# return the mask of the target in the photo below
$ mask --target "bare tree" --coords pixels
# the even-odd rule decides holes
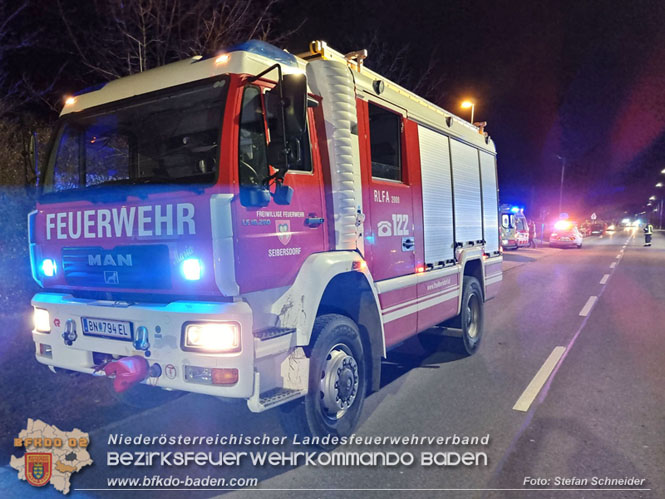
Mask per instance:
[[[409,43],[403,44],[398,48],[387,42],[380,34],[378,30],[374,29],[363,33],[360,37],[350,42],[358,45],[354,48],[364,48],[368,50],[367,66],[396,83],[434,102],[440,100],[443,94],[445,78],[437,52],[430,53],[425,65],[415,62],[415,50]]]
[[[26,96],[22,89],[20,79],[16,79],[8,69],[7,64],[7,59],[10,53],[22,44],[28,44],[26,40],[21,41],[12,28],[12,24],[19,15],[27,6],[27,1],[13,8],[9,7],[5,0],[0,0],[0,119],[4,118],[9,113],[26,100]]]
[[[271,33],[276,20],[274,8],[279,0],[95,0],[89,3],[95,10],[94,21],[85,26],[73,22],[77,6],[68,8],[62,0],[57,0],[58,10],[73,48],[73,52],[88,69],[104,79],[111,79],[139,72],[177,60],[199,54],[213,53],[225,47],[251,38],[274,41],[280,40]]]

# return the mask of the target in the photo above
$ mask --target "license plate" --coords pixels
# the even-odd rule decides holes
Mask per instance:
[[[132,322],[82,317],[83,334],[91,336],[99,336],[130,341],[132,340]]]
[[[562,237],[561,240],[564,241],[570,241],[570,238],[564,237]]]

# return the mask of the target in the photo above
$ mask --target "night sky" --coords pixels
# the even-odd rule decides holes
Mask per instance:
[[[561,161],[556,155],[567,158],[563,210],[582,218],[594,211],[612,218],[642,211],[649,196],[661,193],[654,185],[665,177],[659,173],[665,166],[665,1],[471,1],[283,0],[274,4],[273,34],[283,39],[277,43],[295,53],[304,51],[311,39],[322,39],[341,52],[369,48],[368,66],[381,72],[400,54],[404,85],[411,88],[424,83],[421,95],[469,120],[469,112],[459,107],[464,97],[476,100],[475,121],[485,121],[498,150],[501,201],[526,206],[529,217],[546,210],[557,214]],[[69,78],[78,64],[76,55],[53,35],[64,31],[55,3],[32,2],[24,14],[24,34],[38,42],[28,53],[17,51],[9,67],[18,74],[28,70],[46,85],[54,75],[58,75],[57,95],[74,92],[95,82]],[[95,4],[63,0],[73,14],[68,17],[73,27],[85,25]]]
[[[476,99],[476,121],[486,121],[499,153],[499,175],[502,201],[526,205],[535,216],[542,208],[557,212],[562,161],[555,155],[566,157],[566,176],[564,186],[564,211],[587,217],[593,210],[611,217],[643,210],[649,196],[658,192],[655,186],[665,165],[665,2],[574,1],[570,2],[366,1],[329,2],[311,0],[294,2],[284,12],[285,29],[296,27],[306,20],[286,45],[294,52],[301,51],[309,39],[323,39],[343,52],[363,48],[356,44],[376,32],[385,49],[395,52],[405,45],[409,47],[409,64],[415,74],[423,71],[432,56],[442,83],[428,97],[438,104],[468,120],[469,113],[458,106],[465,97]],[[366,64],[371,67],[374,54],[370,53]]]

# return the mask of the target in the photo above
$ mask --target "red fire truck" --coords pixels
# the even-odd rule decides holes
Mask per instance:
[[[29,215],[29,238],[33,277],[44,289],[33,297],[36,360],[52,368],[109,376],[118,392],[140,382],[164,388],[246,400],[252,412],[282,406],[284,424],[312,436],[349,434],[357,423],[367,393],[380,387],[381,360],[391,347],[449,318],[462,330],[462,343],[469,355],[477,350],[483,332],[483,303],[495,295],[502,279],[498,224],[496,154],[491,138],[474,126],[363,67],[364,51],[343,55],[316,41],[307,53],[296,56],[262,42],[248,42],[210,58],[196,57],[97,86],[67,99],[41,178],[41,190],[36,210]]]

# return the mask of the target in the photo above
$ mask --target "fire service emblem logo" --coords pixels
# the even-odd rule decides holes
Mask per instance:
[[[286,246],[291,239],[290,220],[276,220],[277,233],[279,241]]]
[[[52,453],[25,453],[24,457],[25,461],[25,476],[28,483],[34,486],[39,487],[46,485],[50,480],[52,472]]]

